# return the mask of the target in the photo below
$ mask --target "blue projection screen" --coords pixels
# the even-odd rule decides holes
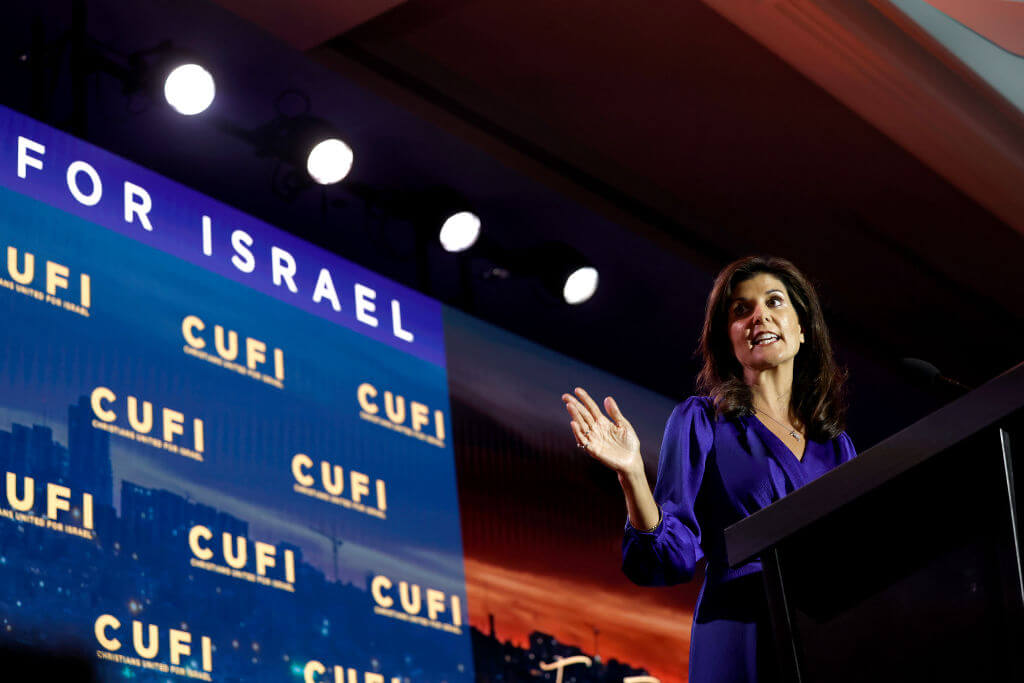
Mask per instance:
[[[440,304],[142,168],[6,109],[0,109],[0,304],[6,332],[0,360],[0,615],[0,641],[45,651],[70,648],[89,653],[104,680],[317,681],[348,683],[473,680]]]

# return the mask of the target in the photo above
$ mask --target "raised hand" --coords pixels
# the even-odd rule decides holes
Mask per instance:
[[[570,426],[579,447],[584,449],[601,463],[620,474],[643,472],[643,463],[640,451],[640,442],[632,426],[622,414],[614,400],[610,397],[605,398],[604,405],[607,417],[584,389],[576,387],[575,396],[563,393],[562,397],[571,418]]]

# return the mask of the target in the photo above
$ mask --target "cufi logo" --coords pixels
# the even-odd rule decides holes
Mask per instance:
[[[420,439],[437,446],[444,447],[446,438],[445,415],[441,409],[432,409],[426,404],[416,400],[407,400],[405,396],[391,390],[380,391],[377,387],[367,381],[358,386],[356,393],[361,418],[405,435]]]
[[[193,636],[189,631],[182,629],[163,629],[155,624],[146,624],[138,620],[133,620],[131,630],[131,646],[135,655],[144,660],[155,660],[160,654],[162,642],[166,644],[171,665],[180,666],[183,658],[193,656]],[[102,614],[94,621],[94,635],[100,646],[108,652],[118,652],[122,647],[122,623],[116,616],[109,614]],[[211,672],[213,668],[213,643],[211,638],[204,635],[199,638],[199,656],[203,672]]]
[[[368,475],[350,468],[346,471],[341,465],[321,460],[317,469],[311,457],[303,453],[298,453],[293,456],[291,463],[291,471],[294,479],[293,490],[298,493],[347,508],[356,510],[382,519],[386,518],[387,508],[386,484],[383,479],[376,479],[372,492],[370,486],[371,480]],[[315,478],[313,472],[320,476]]]
[[[240,344],[240,334],[219,324],[213,325],[212,336],[207,329],[207,323],[197,315],[188,315],[182,320],[181,331],[187,346],[185,351],[203,359],[258,378],[264,378],[265,371],[271,371],[273,375],[266,375],[268,383],[278,385],[285,380],[285,364],[284,351],[280,348],[269,348],[267,343],[253,337],[246,336]],[[214,354],[207,353],[211,337]],[[272,367],[266,367],[269,361]]]
[[[0,276],[0,286],[30,297],[79,314],[88,318],[92,300],[92,287],[90,275],[80,272],[75,279],[69,266],[48,259],[43,264],[37,264],[36,254],[26,251],[20,251],[14,246],[7,246],[5,251],[6,259],[6,274],[10,280]]]
[[[89,493],[81,493],[80,498],[74,497],[71,489],[57,484],[45,482],[45,518],[51,521],[64,521],[90,530],[94,529],[93,496]],[[18,473],[8,471],[4,480],[6,499],[11,510],[24,513],[33,513],[37,506],[35,478],[28,476],[20,476],[20,483]]]
[[[375,575],[370,583],[370,592],[375,603],[374,612],[379,615],[385,616],[461,634],[462,616],[461,600],[458,595],[447,595],[442,591],[432,588],[422,588],[417,584],[406,581],[399,581],[396,589],[393,581],[385,575]]]

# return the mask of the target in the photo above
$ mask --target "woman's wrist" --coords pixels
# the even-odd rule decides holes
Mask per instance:
[[[638,454],[637,462],[630,466],[628,466],[623,470],[617,472],[618,478],[621,485],[625,486],[638,484],[642,483],[647,484],[646,472],[644,466],[642,458]]]
[[[627,515],[627,524],[633,529],[642,533],[652,533],[656,531],[661,524],[663,519],[663,514],[660,506],[656,506],[657,512],[657,519],[655,523],[648,527],[640,527],[634,524],[632,518]]]
[[[656,528],[660,522],[661,512],[653,497],[649,483],[647,479],[642,459],[638,453],[635,462],[618,472],[619,481],[625,496],[628,517],[630,526],[640,531],[649,531]]]

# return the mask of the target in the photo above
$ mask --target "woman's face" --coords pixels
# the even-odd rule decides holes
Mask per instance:
[[[735,355],[742,368],[757,371],[766,370],[792,362],[804,340],[802,328],[785,286],[780,280],[771,274],[761,273],[738,284],[735,288],[728,308],[729,334]]]

